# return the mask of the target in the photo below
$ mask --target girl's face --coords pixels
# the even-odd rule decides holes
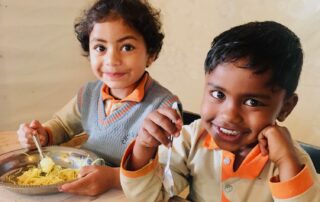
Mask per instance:
[[[270,78],[270,72],[266,72],[261,74],[254,74],[251,70],[244,68],[247,60],[239,60],[233,63],[223,63],[217,66],[210,74],[206,74],[205,79],[205,84],[204,95],[202,103],[201,112],[202,121],[204,126],[214,139],[214,140],[221,149],[233,152],[239,152],[255,145],[259,132],[267,126],[275,123],[280,114],[284,113],[284,109],[292,109],[290,105],[285,98],[285,90],[281,89],[273,90],[267,84]]]
[[[133,29],[127,25],[123,19],[119,17],[120,18],[113,18],[104,22],[99,23],[95,23],[89,39],[89,50],[91,66],[93,72],[95,76],[109,87],[112,95],[120,99],[124,98],[134,90],[145,71],[146,66],[149,66],[153,61],[153,57],[148,54],[146,49],[146,45],[142,36]]]

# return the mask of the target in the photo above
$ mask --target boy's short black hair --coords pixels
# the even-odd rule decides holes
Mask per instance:
[[[299,38],[290,30],[285,26],[273,21],[266,21],[262,22],[252,22],[234,27],[222,33],[215,38],[214,39],[205,61],[205,74],[212,72],[216,66],[222,63],[233,62],[239,59],[247,59],[248,63],[245,68],[251,69],[253,72],[259,74],[271,70],[272,74],[270,82],[270,87],[280,87],[286,90],[286,95],[289,96],[293,94],[297,87],[303,62],[303,53]]]
[[[123,18],[127,24],[143,36],[146,46],[148,54],[153,55],[157,58],[160,51],[162,47],[164,35],[161,30],[160,16],[159,12],[150,6],[147,1],[137,0],[98,0],[91,8],[86,11],[82,17],[77,20],[79,21],[75,23],[74,27],[77,38],[81,44],[83,50],[85,55],[88,56],[89,54],[89,37],[95,23],[104,22],[110,18],[119,17]]]

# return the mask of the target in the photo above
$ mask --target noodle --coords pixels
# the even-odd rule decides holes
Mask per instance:
[[[8,176],[8,181],[9,181],[14,184],[21,185],[50,185],[64,182],[69,181],[76,179],[79,172],[79,169],[63,168],[58,165],[54,165],[53,169],[48,173],[44,175],[40,168],[35,167],[31,167],[20,176],[16,177],[16,181],[12,179],[12,176]]]
[[[6,177],[6,181],[16,185],[49,185],[71,181],[77,179],[78,174],[80,169],[62,168],[61,166],[54,164],[49,170],[47,173],[42,169],[35,166],[32,166],[28,168],[28,169],[24,171],[21,169],[13,174],[11,174]],[[98,161],[104,164],[104,159],[98,158],[91,163],[91,165],[99,165]],[[85,163],[88,158],[89,157],[86,158],[81,160],[80,164],[82,164],[81,167],[87,165],[86,163]],[[41,168],[41,161],[39,165]],[[48,163],[49,162],[45,162],[44,164]],[[17,177],[20,173],[21,175]],[[47,164],[46,167],[48,167]]]

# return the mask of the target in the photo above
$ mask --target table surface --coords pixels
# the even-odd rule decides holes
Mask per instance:
[[[115,202],[125,202],[129,201],[125,196],[121,190],[110,190],[107,192],[98,196],[94,197],[76,195],[64,193],[60,193],[47,195],[26,195],[20,194],[6,190],[5,188],[0,186],[0,202],[6,202],[10,201],[19,202],[62,202],[75,202],[73,201],[82,202],[98,202],[102,201]],[[21,147],[18,141],[17,136],[15,131],[5,131],[0,133],[0,154],[8,152],[13,150],[20,149]]]

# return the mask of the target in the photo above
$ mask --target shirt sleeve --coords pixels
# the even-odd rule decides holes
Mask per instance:
[[[168,149],[163,146],[159,146],[158,154],[155,159],[151,160],[147,165],[140,169],[135,171],[130,171],[126,170],[126,163],[130,157],[132,153],[134,145],[134,141],[127,149],[122,159],[120,176],[121,182],[122,187],[127,197],[133,201],[168,201],[169,197],[169,193],[165,189],[162,183],[165,164],[167,159],[167,155]],[[179,137],[174,139],[173,143],[170,168],[173,176],[174,182],[174,194],[179,195],[188,185],[188,180],[190,172],[187,166],[188,164],[188,153],[190,149],[190,130],[183,128],[181,132]]]
[[[162,170],[159,164],[157,154],[155,159],[149,161],[149,163],[139,170],[133,171],[126,170],[126,162],[130,159],[133,149],[135,142],[134,140],[129,146],[126,150],[124,155],[122,159],[120,170],[120,179],[123,190],[127,198],[131,199],[133,201],[169,201],[164,199],[165,198],[162,186]]]
[[[49,135],[49,145],[53,145],[60,144],[67,141],[71,139],[77,134],[83,132],[83,128],[81,122],[81,116],[78,105],[77,98],[76,96],[64,106],[61,110],[54,114],[53,118],[48,121],[44,123],[44,127],[45,127]]]
[[[311,160],[307,154],[301,148],[297,148],[297,153],[298,151],[299,158],[304,165],[303,169],[295,176],[287,181],[281,182],[278,180],[278,176],[275,176],[270,179],[269,184],[271,192],[275,201],[279,202],[286,201],[304,202],[305,201],[316,202],[320,201],[320,183],[319,181],[320,175],[317,174],[314,168]]]

